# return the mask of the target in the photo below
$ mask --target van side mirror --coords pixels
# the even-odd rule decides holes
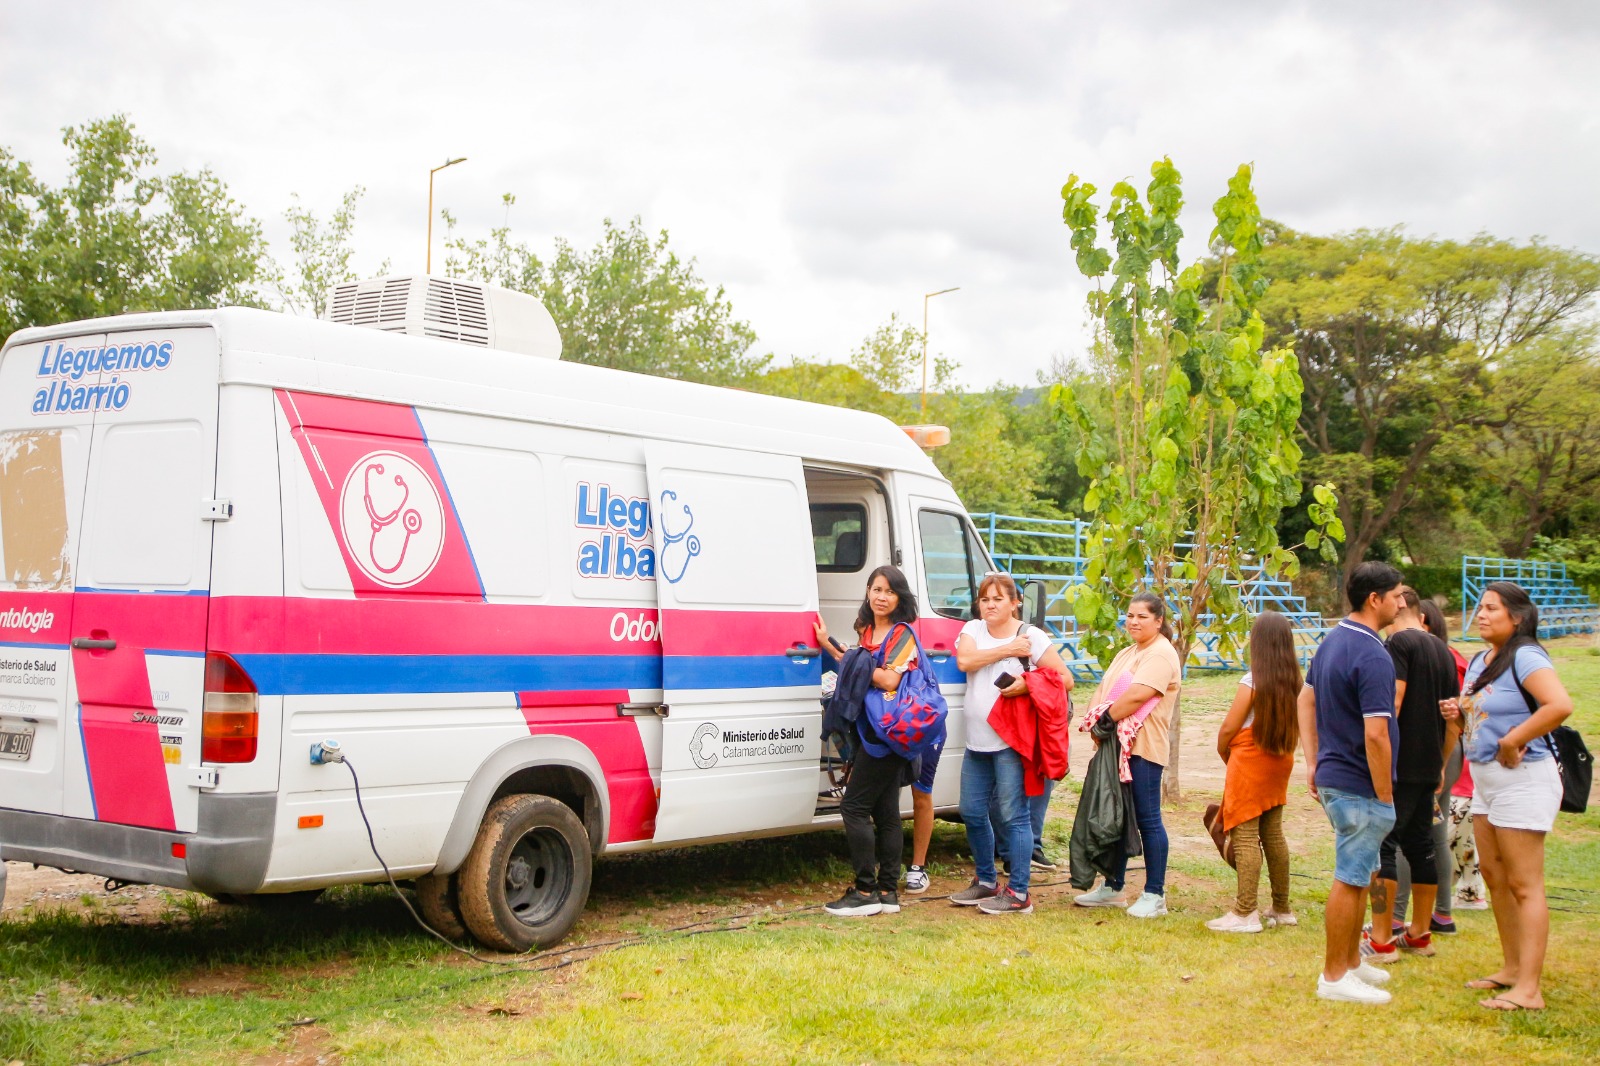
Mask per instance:
[[[1029,624],[1041,628],[1045,628],[1047,596],[1045,582],[1038,580],[1025,582],[1022,591],[1026,620]]]

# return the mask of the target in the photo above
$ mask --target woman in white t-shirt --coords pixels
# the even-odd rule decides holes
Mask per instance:
[[[1025,627],[1017,615],[1022,600],[1010,575],[991,572],[979,585],[977,603],[980,617],[964,624],[956,643],[957,664],[968,677],[964,706],[966,741],[962,765],[960,809],[977,869],[970,887],[951,896],[953,903],[978,906],[985,913],[1030,913],[1033,907],[1028,888],[1034,833],[1024,785],[1022,757],[990,727],[987,717],[999,697],[1027,695],[1028,687],[1022,676],[1029,668],[1048,668],[1069,681],[1070,675],[1046,633],[1036,627]],[[1000,890],[995,866],[996,840],[989,812],[994,804],[1003,834],[999,853],[1011,866],[1007,888]],[[1013,680],[1003,688],[996,683],[1006,674]]]

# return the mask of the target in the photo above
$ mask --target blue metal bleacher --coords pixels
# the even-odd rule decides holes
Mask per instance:
[[[1474,623],[1478,605],[1487,586],[1495,581],[1510,581],[1522,587],[1538,608],[1540,637],[1555,637],[1579,633],[1591,633],[1600,628],[1600,606],[1579,586],[1569,578],[1565,563],[1551,561],[1467,556],[1462,558],[1461,585],[1463,614],[1461,638],[1471,640],[1478,639]]]
[[[1082,679],[1098,678],[1101,668],[1098,660],[1084,650],[1083,635],[1065,600],[1067,589],[1082,582],[1086,561],[1083,550],[1089,524],[1080,520],[1031,518],[989,512],[970,515],[996,564],[1023,581],[1042,581],[1046,588],[1046,624],[1068,666]],[[1268,608],[1287,615],[1293,626],[1303,662],[1307,662],[1329,627],[1320,614],[1310,609],[1304,598],[1295,594],[1288,580],[1267,576],[1258,566],[1248,569],[1240,590],[1247,612],[1253,615]],[[1237,652],[1228,655],[1220,646],[1220,635],[1206,627],[1212,616],[1202,616],[1188,665],[1193,668],[1234,670],[1243,668]]]

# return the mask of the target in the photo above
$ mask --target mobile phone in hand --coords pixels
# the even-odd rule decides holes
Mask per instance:
[[[1004,690],[1013,685],[1017,679],[1011,672],[1003,672],[995,678],[995,685],[997,689]]]

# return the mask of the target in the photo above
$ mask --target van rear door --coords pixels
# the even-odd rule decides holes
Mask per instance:
[[[817,588],[804,473],[797,458],[694,446],[652,443],[646,447],[663,658],[664,719],[656,841],[697,839],[811,824],[816,804],[820,740],[820,664],[813,627],[817,609]]]
[[[199,792],[209,772],[202,767],[202,716],[213,521],[224,516],[214,498],[219,366],[218,336],[207,327],[108,334],[107,351],[117,351],[101,377],[122,387],[94,416],[71,639],[83,755],[67,764],[66,813],[126,825],[190,832],[197,826]]]
[[[79,752],[68,647],[93,412],[73,409],[74,390],[97,384],[99,373],[88,369],[90,354],[102,351],[106,337],[96,334],[54,341],[12,345],[0,357],[0,807],[54,816],[64,813],[64,766]]]

